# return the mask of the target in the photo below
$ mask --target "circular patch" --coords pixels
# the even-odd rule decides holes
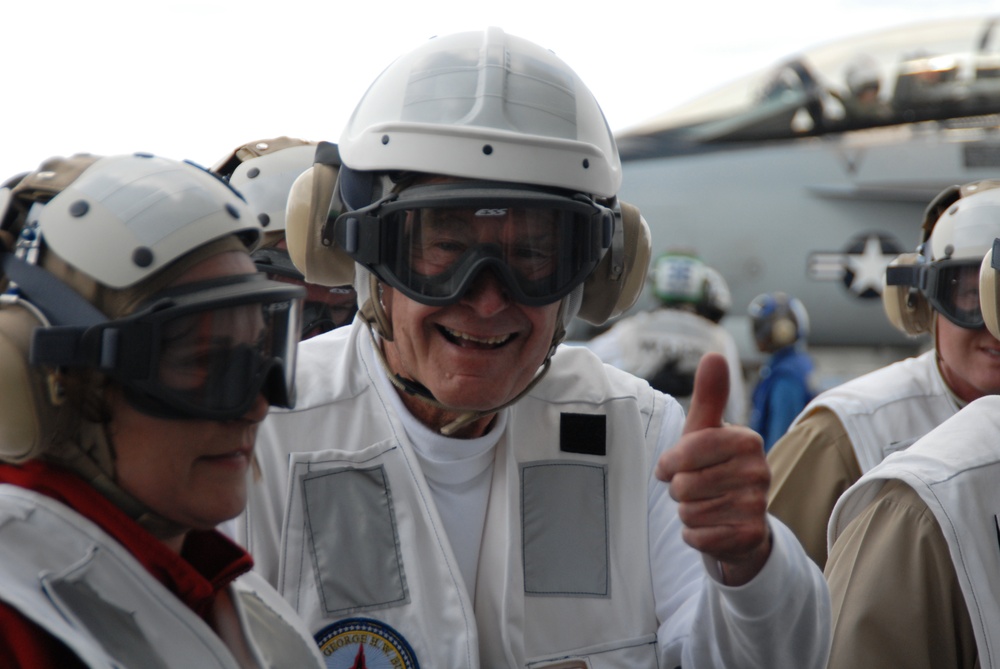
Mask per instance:
[[[406,640],[391,627],[377,620],[365,618],[349,618],[334,623],[321,630],[315,637],[328,669],[419,669],[419,665],[412,649]]]

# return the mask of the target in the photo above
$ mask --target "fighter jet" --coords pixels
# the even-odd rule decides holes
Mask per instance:
[[[1000,20],[986,18],[940,21],[865,34],[798,53],[765,70],[751,74],[617,135],[624,177],[620,198],[638,206],[651,226],[654,254],[670,247],[689,247],[722,273],[732,290],[733,310],[725,322],[746,351],[750,349],[749,327],[741,317],[752,298],[763,292],[783,290],[802,299],[811,318],[810,347],[868,347],[907,355],[922,344],[894,330],[884,315],[880,297],[885,266],[896,254],[916,250],[923,211],[932,198],[944,188],[978,179],[1000,177]]]

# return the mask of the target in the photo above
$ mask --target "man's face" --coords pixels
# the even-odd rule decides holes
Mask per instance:
[[[942,375],[949,386],[963,401],[971,401],[985,395],[1000,393],[1000,341],[994,338],[985,327],[970,329],[959,327],[939,314],[935,314],[936,324],[936,344]],[[979,309],[978,272],[964,272],[956,279],[952,298],[957,311],[970,313]]]
[[[384,287],[382,301],[392,325],[394,341],[383,344],[392,372],[424,384],[439,402],[458,410],[490,410],[510,401],[526,388],[544,360],[551,345],[558,317],[560,301],[540,307],[529,307],[515,302],[502,281],[492,269],[485,269],[477,276],[469,289],[457,303],[443,307],[432,307],[420,304],[388,286]],[[420,242],[420,252],[415,254],[415,270],[431,275],[437,270],[429,264],[437,263],[459,243],[466,246],[473,243],[510,245],[519,236],[530,234],[515,217],[458,225],[452,219],[434,235],[426,234]],[[410,409],[436,427],[436,419],[428,416],[429,406],[412,400]],[[523,262],[541,268],[547,261],[536,256],[523,258]],[[420,262],[427,262],[429,267],[417,267]],[[526,265],[521,271],[531,271]]]

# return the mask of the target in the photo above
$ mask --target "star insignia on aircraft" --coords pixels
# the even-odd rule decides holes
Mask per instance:
[[[808,276],[812,279],[822,281],[840,281],[854,296],[864,299],[878,298],[881,294],[883,275],[887,264],[903,251],[902,247],[896,239],[888,235],[873,232],[859,234],[851,239],[842,252],[812,252],[808,259]]]

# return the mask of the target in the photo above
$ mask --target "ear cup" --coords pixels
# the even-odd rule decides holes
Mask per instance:
[[[985,256],[981,266],[979,287],[980,291],[979,296],[981,309],[985,325],[991,334],[996,338],[1000,339],[1000,309],[998,309],[998,297],[1000,297],[1000,274],[993,266],[994,255],[997,251],[997,245],[995,242],[993,247]]]
[[[322,240],[323,228],[331,214],[330,209],[333,201],[338,172],[335,166],[317,163],[297,177],[290,190],[286,211],[286,223],[285,238],[290,257],[307,282],[327,286],[339,286],[353,284],[355,262],[347,253],[334,245],[325,247]]]
[[[929,331],[933,322],[933,311],[930,304],[918,290],[911,286],[901,285],[886,285],[883,278],[882,302],[887,316],[891,324],[902,332],[911,335],[918,335]],[[918,263],[920,256],[915,253],[900,254],[889,266],[913,265]]]
[[[3,400],[0,404],[0,461],[19,462],[35,457],[40,453],[51,438],[46,429],[56,423],[55,408],[49,403],[42,374],[30,366],[28,358],[32,333],[41,323],[29,310],[19,306],[0,308],[0,396]]]
[[[621,201],[621,237],[617,238],[617,231],[611,247],[605,254],[598,266],[585,281],[582,302],[578,317],[592,324],[599,325],[629,309],[640,296],[648,271],[651,255],[651,236],[648,225],[636,206]]]
[[[789,318],[778,318],[772,325],[771,337],[773,349],[776,350],[790,345],[796,341],[798,328],[794,322]]]

